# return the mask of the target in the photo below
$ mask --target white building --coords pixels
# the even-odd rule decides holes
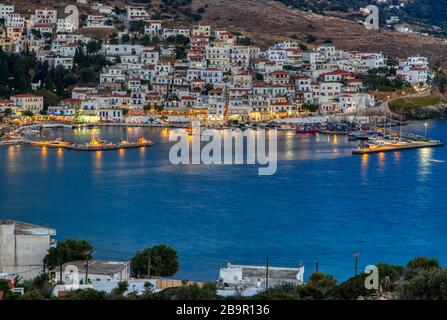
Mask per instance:
[[[226,268],[220,268],[219,281],[223,287],[236,287],[241,289],[246,288],[265,288],[266,280],[266,266],[233,265],[229,262]],[[284,283],[290,283],[299,285],[304,283],[304,266],[296,268],[268,267],[268,282],[270,287]]]
[[[106,109],[102,109],[98,110],[98,115],[101,121],[110,122],[123,122],[124,119],[123,115],[123,111],[122,109],[112,108],[108,108]]]
[[[32,26],[36,24],[56,24],[57,22],[57,10],[53,9],[36,9],[34,15],[31,16],[30,21],[30,25]]]
[[[43,108],[43,97],[32,94],[17,94],[19,95],[12,96],[10,99],[15,102],[18,107],[19,111],[31,111],[34,113],[39,113]]]
[[[402,78],[406,81],[413,85],[422,84],[426,84],[428,79],[429,71],[427,68],[417,67],[406,66],[401,69],[397,70],[396,73],[397,76]]]
[[[127,281],[129,278],[129,262],[104,261],[98,260],[89,260],[87,269],[86,261],[76,261],[65,263],[62,267],[62,280],[65,285],[78,284],[86,284],[86,270],[88,283],[116,281]],[[50,271],[59,282],[60,280],[60,275],[59,268]]]
[[[109,18],[105,15],[101,13],[92,13],[88,15],[87,16],[85,23],[85,28],[98,29],[103,29],[114,28],[113,24],[109,22]]]
[[[0,272],[15,274],[26,280],[32,279],[38,276],[42,272],[43,261],[48,252],[49,248],[55,244],[51,237],[57,234],[55,229],[54,229],[11,220],[0,220]]]
[[[127,17],[127,22],[137,21],[148,20],[150,19],[150,16],[144,6],[129,6],[126,8],[127,12],[126,19]]]
[[[6,27],[10,27],[23,28],[25,25],[25,21],[24,17],[20,14],[16,13],[12,13],[12,14],[7,15],[5,19],[5,25]]]
[[[52,106],[48,107],[48,115],[53,116],[75,116],[76,112],[75,108],[63,106]]]
[[[14,5],[0,4],[0,18],[6,19],[7,16],[14,13],[15,11]]]

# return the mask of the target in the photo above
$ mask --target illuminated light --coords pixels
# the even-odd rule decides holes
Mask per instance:
[[[119,153],[120,157],[123,157],[125,154],[125,149],[121,148],[120,150],[119,148]]]
[[[46,147],[42,147],[41,150],[41,154],[45,156],[47,155],[48,151]]]

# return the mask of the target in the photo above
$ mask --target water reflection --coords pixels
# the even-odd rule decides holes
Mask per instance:
[[[14,173],[18,170],[17,164],[17,160],[20,158],[21,148],[18,144],[17,146],[9,146],[7,150],[7,154],[6,169],[9,172]]]
[[[334,134],[333,137],[333,144],[337,145],[338,143],[338,138],[337,134]]]
[[[395,163],[400,163],[401,157],[401,152],[394,152],[393,154],[393,158]]]
[[[47,169],[48,164],[47,157],[48,153],[48,149],[46,147],[42,147],[40,151],[41,157],[41,167],[43,170]]]
[[[57,166],[58,168],[62,168],[63,166],[64,159],[63,158],[63,154],[64,152],[62,148],[58,148],[57,151]]]
[[[378,162],[379,168],[382,172],[385,168],[386,164],[386,153],[382,152],[381,152],[379,153],[378,154]]]
[[[367,178],[367,173],[368,169],[369,159],[370,156],[367,154],[363,154],[361,157],[361,161],[362,177],[363,179]]]
[[[418,166],[418,171],[419,178],[418,178],[420,182],[424,182],[425,181],[427,176],[431,173],[431,168],[432,164],[431,161],[433,153],[433,149],[431,148],[423,148],[418,150],[418,159],[419,157]]]
[[[96,170],[101,170],[102,168],[102,162],[103,152],[101,151],[95,151],[94,166]]]

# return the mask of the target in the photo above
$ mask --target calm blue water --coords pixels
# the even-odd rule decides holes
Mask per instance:
[[[114,141],[127,134],[130,139],[143,135],[157,143],[149,149],[90,153],[50,150],[22,146],[0,147],[0,218],[15,219],[57,228],[58,239],[73,237],[88,240],[95,246],[95,258],[116,259],[129,259],[136,250],[163,242],[177,249],[180,257],[181,270],[175,277],[209,281],[218,277],[218,269],[228,262],[262,264],[267,254],[273,266],[295,266],[303,260],[307,276],[312,272],[314,256],[318,257],[321,271],[334,274],[338,279],[345,279],[354,273],[353,251],[360,250],[360,267],[377,262],[404,263],[416,255],[437,256],[444,265],[447,261],[447,216],[446,187],[447,166],[447,148],[425,149],[362,157],[350,155],[355,143],[349,143],[344,136],[322,135],[315,137],[298,136],[292,133],[279,133],[279,160],[277,175],[271,176],[257,176],[257,166],[172,166],[168,159],[169,145],[167,132],[159,129],[123,128],[109,128],[98,130],[62,130],[46,133],[47,137],[86,141],[95,135]],[[428,132],[431,137],[447,141],[447,120],[429,121]],[[418,122],[406,127],[406,131],[424,133],[424,123]]]

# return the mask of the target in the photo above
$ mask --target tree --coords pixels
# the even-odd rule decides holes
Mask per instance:
[[[176,45],[175,50],[176,59],[179,60],[185,59],[187,56],[186,50],[184,46],[177,46]]]
[[[307,43],[312,44],[310,43],[314,43],[319,39],[315,36],[310,34],[308,35],[307,36]]]
[[[425,270],[436,269],[440,269],[439,261],[436,259],[431,259],[427,257],[421,256],[422,257],[417,257],[412,260],[408,263],[407,267],[413,269],[421,269]]]
[[[10,108],[6,108],[3,113],[6,117],[10,117],[12,114],[12,109]]]
[[[82,289],[84,290],[79,290],[71,292],[68,293],[67,296],[58,299],[65,300],[86,300],[84,301],[92,300],[96,301],[101,300],[106,300],[107,296],[105,292],[92,289]]]
[[[50,248],[46,257],[45,258],[45,265],[46,263],[51,270],[58,266],[60,267],[60,279],[62,282],[62,265],[66,263],[71,261],[86,260],[90,260],[92,257],[92,253],[93,247],[87,242],[83,240],[69,239],[58,243],[56,247]]]
[[[109,36],[109,40],[110,44],[115,45],[119,44],[118,43],[118,34],[115,32],[111,33]]]
[[[122,281],[118,283],[117,287],[112,290],[111,295],[112,296],[118,297],[119,296],[123,296],[126,291],[127,291],[129,286],[127,282],[126,281]]]
[[[44,108],[46,108],[49,106],[56,106],[59,104],[60,100],[59,95],[51,91],[45,89],[41,89],[37,91],[36,90],[36,95],[41,96],[44,98]]]
[[[401,284],[401,285],[398,289],[398,293],[401,299],[420,300],[447,300],[447,270],[433,269],[422,269],[411,279]]]
[[[365,297],[370,295],[375,292],[366,289],[365,284],[366,274],[362,274],[355,277],[349,279],[338,286],[331,292],[331,297],[335,299],[350,300],[356,300],[361,296]]]
[[[0,296],[3,295],[3,299],[7,300],[9,298],[10,292],[9,286],[7,281],[3,279],[0,279]]]
[[[447,82],[447,77],[445,73],[441,70],[438,70],[435,74],[435,76],[433,80],[434,83],[438,88],[441,93],[445,93],[446,92]]]
[[[26,111],[22,111],[21,114],[24,116],[29,117],[33,117],[34,115],[34,113],[33,112],[29,110],[24,110]]]
[[[256,300],[295,300],[299,298],[298,293],[298,286],[290,283],[284,283],[269,288],[269,289],[261,292],[252,297]]]
[[[38,40],[42,39],[42,34],[40,30],[32,29],[31,32],[34,38]]]
[[[322,273],[320,273],[314,272],[309,278],[307,282],[307,285],[312,287],[320,291],[324,297],[325,295],[336,287],[337,280],[331,275],[326,275]]]
[[[9,71],[8,62],[6,57],[2,57],[0,63],[0,85],[7,85],[9,79],[8,74],[9,76]]]
[[[144,31],[146,23],[143,21],[131,21],[129,25],[129,31],[131,32],[135,32],[144,33]]]
[[[130,36],[128,34],[124,34],[123,36],[122,34],[121,41],[123,44],[128,43],[129,43],[130,39]]]
[[[147,276],[148,274],[149,264],[150,266],[150,275],[160,276],[161,277],[172,276],[178,271],[179,267],[179,263],[177,255],[177,252],[173,249],[166,245],[158,245],[153,247],[147,248],[142,251],[138,251],[135,255],[131,260],[131,269],[133,274],[137,276]]]
[[[246,37],[238,37],[237,40],[237,44],[240,45],[245,46],[249,46],[253,44],[252,40],[250,38]]]
[[[404,267],[402,266],[395,265],[391,265],[387,263],[380,263],[376,265],[379,271],[380,278],[380,282],[383,291],[388,291],[388,292],[392,291],[396,288],[395,287],[394,283],[400,280],[404,273]]]
[[[166,38],[165,40],[168,44],[182,46],[187,46],[190,42],[189,38],[183,35],[179,34],[180,35],[173,35]]]
[[[205,283],[202,287],[196,284],[184,285],[180,287],[174,288],[169,288],[162,291],[157,294],[153,294],[157,298],[164,300],[213,300],[217,299],[217,288],[215,283]]]
[[[98,76],[97,72],[91,67],[86,67],[79,70],[79,80],[83,83],[87,83],[92,82],[97,80]]]
[[[102,42],[100,41],[95,40],[91,40],[87,43],[86,48],[87,54],[91,55],[94,54],[98,53],[101,50],[102,46]]]

